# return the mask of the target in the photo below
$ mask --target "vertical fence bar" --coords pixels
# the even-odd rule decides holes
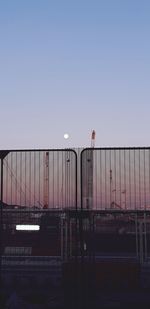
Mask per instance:
[[[136,166],[135,161],[136,163],[135,158],[135,148],[134,150],[134,202],[135,200],[134,206],[135,204],[134,208],[136,209],[137,208],[136,201]]]
[[[135,217],[135,227],[136,241],[136,255],[138,259],[139,256],[139,233],[138,220],[138,216],[136,212]]]
[[[144,258],[147,259],[147,216],[145,210],[144,213]]]
[[[140,153],[140,148],[139,151],[139,197],[140,209],[141,207],[141,161],[140,163],[141,158]]]
[[[0,151],[0,158],[1,162],[0,165],[1,169],[0,173],[1,171],[0,180],[1,181],[0,188],[0,288],[2,284],[2,261],[3,245],[3,200],[4,186],[3,179],[4,181],[3,175],[4,159],[7,155],[10,152],[8,151]]]
[[[111,164],[112,166],[111,161],[111,149],[109,153],[110,155],[110,207],[111,209],[112,201],[112,178],[113,176],[112,172],[112,168]]]
[[[3,238],[3,158],[1,158],[1,180],[0,195],[0,287],[1,289],[2,279],[2,254]]]
[[[121,150],[119,150],[119,183],[120,197],[120,201],[119,206],[120,204],[120,210],[122,207],[122,193],[121,178]]]
[[[102,152],[100,149],[100,207],[102,210]]]
[[[107,176],[106,172],[107,164],[106,159],[106,155],[107,153],[105,149],[105,177],[104,175],[105,179],[105,209],[109,208],[107,206]]]
[[[124,196],[125,196],[124,200],[125,210],[127,209],[126,200],[126,192],[127,194],[126,189],[126,151],[124,148]]]

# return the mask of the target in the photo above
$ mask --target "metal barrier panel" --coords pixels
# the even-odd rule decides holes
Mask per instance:
[[[2,247],[1,249],[3,258],[3,262],[8,261],[13,261],[16,255],[16,267],[17,265],[17,260],[19,266],[20,257],[22,257],[22,266],[30,266],[30,257],[36,257],[34,259],[32,258],[32,262],[37,259],[37,263],[40,256],[40,263],[42,263],[42,257],[43,259],[43,267],[44,265],[44,257],[58,256],[61,257],[61,223],[62,213],[61,211],[43,210],[37,210],[16,209],[12,210],[8,209],[3,209],[3,219],[2,242]],[[10,265],[10,263],[2,263],[6,266]],[[35,262],[35,267],[37,264]],[[9,257],[9,259],[6,258]]]
[[[139,282],[139,267],[149,260],[150,252],[150,210],[149,206],[150,190],[150,148],[109,148],[105,149],[89,148],[82,150],[78,149],[78,162],[77,158],[77,152],[70,150],[0,151],[0,193],[1,197],[0,226],[0,268],[1,279],[6,280],[6,287],[10,284],[9,280],[14,277],[22,288],[28,285],[28,291],[32,290],[32,281],[35,289],[45,284],[53,295],[49,301],[53,302],[54,295],[57,289],[57,300],[63,305],[63,298],[75,303],[74,308],[78,308],[78,295],[82,297],[86,308],[93,288],[98,291],[97,298],[99,294],[99,288],[118,287],[136,287]],[[81,197],[81,207],[77,203]],[[81,163],[76,166],[81,158]]]
[[[19,307],[30,306],[30,297],[31,293],[35,303],[38,303],[38,294],[42,301],[41,307],[46,303],[49,308],[55,303],[61,305],[63,304],[62,273],[61,239],[61,223],[62,211],[45,209],[39,210],[31,208],[31,210],[21,207],[16,209],[10,209],[6,207],[3,210],[3,224],[1,244],[0,279],[2,291],[0,289],[1,295],[4,290],[5,292],[5,299],[10,303],[10,307],[13,307],[14,301],[13,297],[17,290],[17,294],[15,302]],[[19,306],[18,303],[18,296],[19,298]]]
[[[83,150],[81,154],[81,208],[86,209],[107,209],[140,210],[150,210],[150,148],[89,148]]]
[[[43,297],[42,287],[46,285],[47,296],[44,295],[43,304],[46,296],[48,308],[52,306],[55,298],[55,303],[62,305],[63,301],[62,297],[63,293],[62,284],[62,266],[63,258],[67,255],[65,251],[68,247],[68,240],[63,229],[65,219],[64,218],[63,211],[77,208],[77,156],[75,151],[70,149],[57,150],[42,150],[0,151],[0,286],[6,291],[8,299],[12,297],[9,291],[9,287],[16,289],[21,293],[24,289],[29,296],[31,291],[35,294],[37,299],[39,294]],[[20,297],[19,307],[23,307],[24,303]]]
[[[21,151],[9,151],[4,154],[6,155],[1,156],[1,191],[3,207],[16,208],[20,207],[40,208],[38,209],[46,208],[50,209],[77,208],[77,163],[76,152],[73,150],[63,150],[43,150],[27,151],[29,150]]]

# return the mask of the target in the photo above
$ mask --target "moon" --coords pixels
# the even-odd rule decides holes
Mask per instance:
[[[64,134],[64,139],[68,139],[69,138],[69,134],[67,133]]]

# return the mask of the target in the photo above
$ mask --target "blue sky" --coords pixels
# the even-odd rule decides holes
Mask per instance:
[[[35,0],[1,0],[0,5],[0,113],[1,117],[0,126],[0,149],[37,148],[85,147],[90,146],[90,137],[92,128],[96,131],[96,147],[111,146],[150,146],[150,42],[149,38],[150,28],[150,0],[92,0],[88,1],[80,0]],[[62,137],[67,132],[71,135],[67,141]]]

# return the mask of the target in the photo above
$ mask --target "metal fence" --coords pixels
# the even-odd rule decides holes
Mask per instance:
[[[117,209],[150,210],[150,148],[88,148],[73,150],[69,149],[57,150],[50,150],[0,151],[1,164],[0,167],[0,193],[3,206],[11,207],[16,206],[40,208],[46,207],[50,209],[78,208],[91,209]]]
[[[43,207],[51,209],[76,208],[77,200],[77,165],[76,152],[73,150],[39,150],[31,151],[26,150],[26,151],[0,151],[1,163],[1,202],[3,203],[3,207],[6,206],[10,208],[15,207],[30,207],[42,209]]]
[[[110,209],[139,210],[141,209],[150,210],[150,148],[96,148],[94,149],[84,149],[81,154],[81,208],[88,209]]]
[[[69,149],[0,151],[0,256],[0,274],[4,281],[10,276],[23,278],[35,276],[35,282],[45,276],[46,280],[50,280],[50,286],[61,286],[62,290],[66,290],[66,299],[70,294],[70,299],[77,300],[76,293],[80,293],[84,297],[90,294],[93,281],[99,292],[99,287],[109,286],[111,272],[111,286],[116,285],[124,287],[125,285],[134,287],[139,279],[139,265],[149,264],[150,258],[150,148],[88,148],[75,150]],[[28,227],[28,230],[20,230],[21,226]],[[30,230],[31,225],[38,229],[34,231]],[[83,291],[86,285],[85,296]]]

